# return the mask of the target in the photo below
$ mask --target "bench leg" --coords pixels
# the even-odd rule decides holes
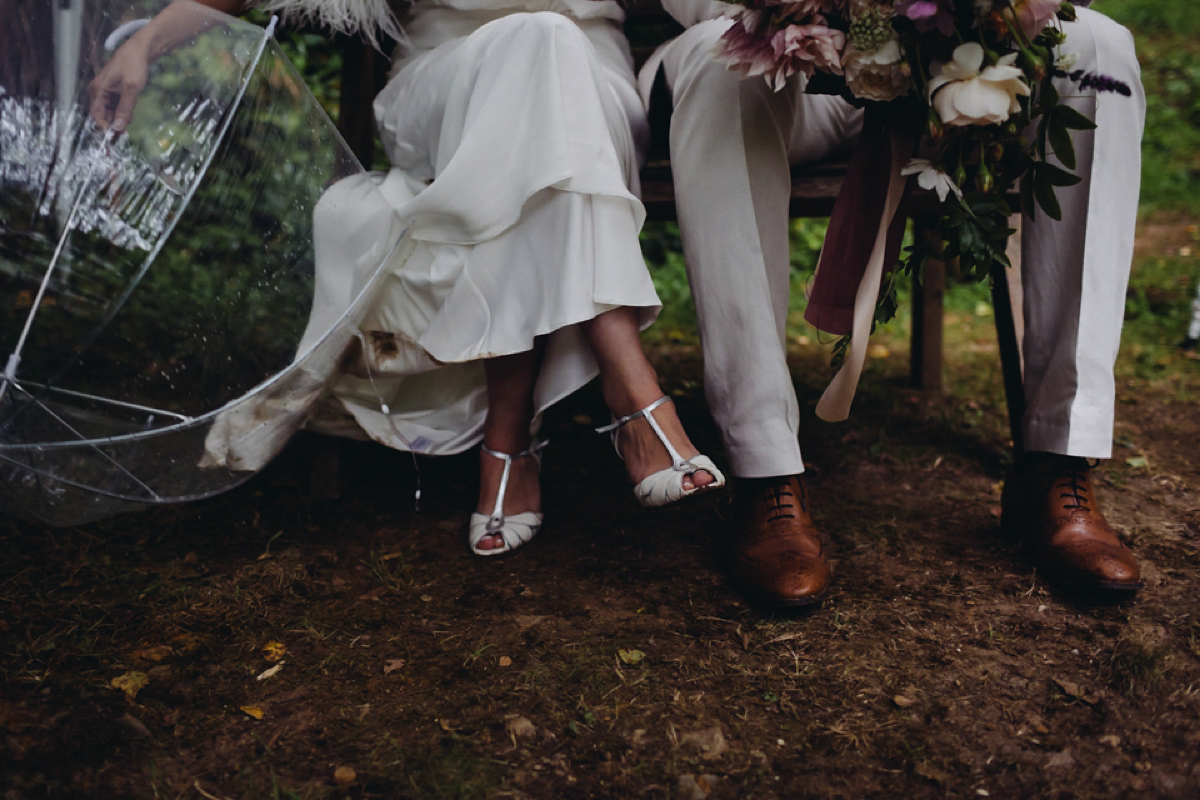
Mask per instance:
[[[310,478],[310,498],[318,500],[335,500],[340,499],[343,487],[342,453],[344,441],[334,436],[314,434]]]
[[[943,388],[943,326],[945,275],[945,263],[931,259],[925,264],[923,280],[913,276],[913,304],[910,355],[910,383],[916,388],[939,391]],[[922,218],[914,218],[914,236],[924,236],[930,222]]]
[[[372,101],[377,91],[382,85],[378,79],[385,68],[383,64],[384,60],[377,51],[357,35],[340,35],[339,40],[342,44],[343,62],[340,90],[338,128],[353,152],[367,169],[372,169],[374,154],[375,129]]]

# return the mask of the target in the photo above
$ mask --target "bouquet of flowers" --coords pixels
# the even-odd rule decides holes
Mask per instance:
[[[958,259],[964,274],[983,279],[995,263],[1009,265],[1005,253],[1010,213],[1005,197],[1019,183],[1020,209],[1031,217],[1038,208],[1054,219],[1062,217],[1054,188],[1078,183],[1071,131],[1094,128],[1092,121],[1061,101],[1053,79],[1066,79],[1094,89],[1130,94],[1130,88],[1108,77],[1072,70],[1075,58],[1059,50],[1065,39],[1058,20],[1074,20],[1074,5],[1058,0],[732,0],[734,22],[722,38],[717,57],[745,77],[760,76],[777,91],[796,72],[808,77],[807,91],[838,93],[883,121],[884,128],[908,142],[904,163],[890,166],[901,175],[916,175],[920,187],[935,191],[946,206],[932,235],[913,244],[904,260],[904,272],[920,271],[928,258]],[[889,319],[895,309],[893,269],[876,306],[875,321]]]

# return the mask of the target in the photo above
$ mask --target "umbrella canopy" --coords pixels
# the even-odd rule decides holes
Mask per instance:
[[[267,30],[214,13],[201,33],[157,61],[124,136],[103,130],[88,116],[87,86],[108,55],[103,44],[113,31],[166,3],[109,0],[90,3],[71,25],[53,25],[69,38],[55,42],[17,41],[12,44],[53,53],[52,70],[77,63],[78,75],[41,80],[0,75],[0,359],[8,358],[0,386],[0,508],[52,524],[81,524],[134,506],[203,498],[233,487],[266,463],[304,422],[347,349],[373,283],[402,232],[387,231],[349,298],[322,299],[314,270],[314,213],[336,182],[373,192],[360,166]],[[64,86],[73,92],[68,103],[59,96]]]

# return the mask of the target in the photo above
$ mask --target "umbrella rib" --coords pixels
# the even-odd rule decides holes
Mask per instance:
[[[171,411],[113,399],[30,381],[24,381],[19,385],[33,387],[38,389],[82,399],[87,399],[127,409],[155,414],[160,414],[171,417],[181,422],[192,422],[194,418]],[[31,398],[33,394],[22,388]]]
[[[3,374],[0,378],[0,399],[5,394],[10,383],[14,383],[22,352],[48,286],[49,281],[60,259],[83,199],[84,193],[91,185],[98,161],[94,158],[86,178],[81,184],[75,200],[53,255],[47,267],[37,293],[33,301],[24,326],[13,351],[9,356]],[[110,139],[110,132],[105,132],[105,144]]]
[[[207,155],[202,166],[180,205],[181,210],[189,205],[209,169],[214,158],[232,123],[234,117],[241,104],[251,79],[260,62],[268,42],[274,34],[278,18],[274,15],[264,32],[252,60],[248,66],[234,99],[225,115],[214,146]],[[181,216],[176,215],[155,245],[138,272],[115,302],[107,315],[98,324],[90,336],[79,345],[80,354],[89,347],[120,311],[138,286],[174,231]],[[0,379],[0,399],[15,376],[16,367],[20,360],[19,351],[30,326],[37,307],[36,301],[16,353],[10,356],[5,372]],[[78,354],[71,363],[61,368],[47,383],[52,384],[79,358]],[[2,424],[6,428],[15,418],[15,414]],[[43,282],[43,289],[49,278],[49,270]],[[65,244],[65,232],[59,248]],[[82,188],[77,204],[82,197]],[[106,132],[106,144],[109,137]],[[54,263],[52,258],[51,269]]]
[[[123,473],[136,484],[141,487],[156,500],[160,498],[156,492],[96,445],[92,443],[91,448],[118,470]],[[38,401],[18,383],[13,383],[16,388],[24,393],[49,415],[78,437],[82,441],[87,441],[83,433],[76,429],[65,419],[44,404]]]
[[[14,466],[23,471],[94,494],[121,500],[144,503],[157,503],[170,502],[146,487],[152,496],[151,499],[141,498],[112,491],[78,482],[52,473],[45,470],[17,460],[0,453],[0,461]]]

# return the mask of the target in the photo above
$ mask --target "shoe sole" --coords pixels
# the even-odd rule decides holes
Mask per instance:
[[[769,608],[778,609],[795,609],[818,605],[828,598],[831,592],[829,587],[819,594],[793,598],[783,598],[765,595],[752,591],[748,591],[732,581],[731,582],[736,591],[755,604]]]
[[[1144,587],[1144,582],[1140,581],[1133,584],[1120,582],[1100,581],[1082,581],[1065,578],[1059,578],[1047,573],[1042,573],[1049,583],[1072,591],[1084,593],[1110,593],[1132,595]]]

